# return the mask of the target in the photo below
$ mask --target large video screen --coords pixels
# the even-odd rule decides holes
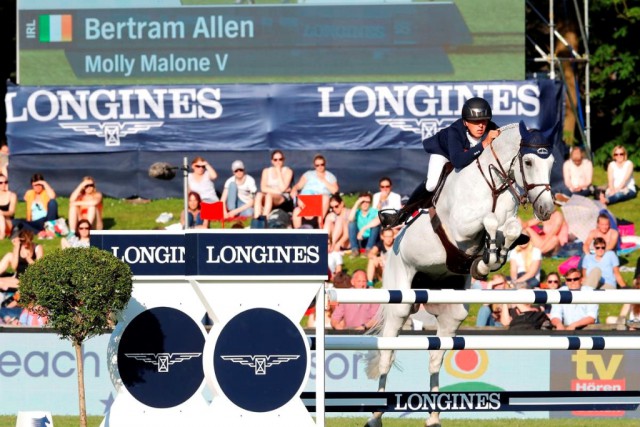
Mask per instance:
[[[460,0],[439,2],[400,0],[258,0],[254,2],[230,0],[55,0],[18,0],[18,80],[21,85],[101,85],[214,83],[424,81],[451,81],[520,80],[524,78],[524,3],[510,0]]]

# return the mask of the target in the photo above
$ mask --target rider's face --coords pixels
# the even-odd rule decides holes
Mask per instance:
[[[465,124],[470,134],[475,138],[479,138],[485,133],[488,122],[488,120],[480,120],[478,121],[464,121],[464,125]]]

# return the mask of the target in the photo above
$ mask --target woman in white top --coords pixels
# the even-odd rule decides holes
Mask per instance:
[[[273,208],[281,207],[287,202],[291,200],[290,192],[291,190],[291,183],[293,179],[293,171],[289,167],[284,165],[285,157],[281,150],[274,150],[271,154],[271,166],[263,169],[261,177],[260,188],[260,192],[256,195],[255,202],[254,217],[257,218],[263,216],[267,217]],[[292,210],[293,206],[292,204],[288,210]]]
[[[192,172],[188,174],[188,182],[189,192],[195,192],[199,194],[202,201],[209,203],[217,202],[219,199],[215,189],[213,181],[218,177],[217,173],[213,167],[204,159],[201,157],[196,157],[191,161]]]
[[[604,204],[611,204],[631,199],[636,197],[636,192],[635,183],[633,175],[634,164],[627,158],[627,152],[625,148],[621,146],[616,146],[613,150],[613,157],[614,161],[610,162],[607,169],[608,181],[607,189],[604,194],[600,193],[600,201]]]
[[[512,282],[517,283],[526,283],[528,288],[536,288],[540,286],[540,271],[542,255],[540,249],[534,246],[530,241],[525,244],[517,246],[509,253],[510,259],[510,276]]]

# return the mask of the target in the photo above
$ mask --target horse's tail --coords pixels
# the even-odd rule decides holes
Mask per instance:
[[[367,377],[370,379],[376,379],[380,377],[380,351],[376,350],[369,350],[366,357],[367,364],[366,371]],[[367,335],[373,335],[380,336],[384,328],[386,316],[385,314],[388,310],[389,305],[382,304],[376,315],[376,323],[367,333]]]

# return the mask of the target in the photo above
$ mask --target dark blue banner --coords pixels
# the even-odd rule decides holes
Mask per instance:
[[[261,170],[269,163],[268,151],[278,148],[287,152],[287,163],[296,173],[296,178],[311,167],[311,159],[317,151],[328,157],[328,169],[337,176],[342,192],[373,190],[380,176],[389,175],[400,185],[393,189],[407,194],[424,175],[425,169],[421,141],[458,119],[463,102],[472,96],[482,96],[491,103],[495,122],[501,125],[524,120],[529,128],[550,130],[562,117],[562,86],[559,82],[531,80],[512,82],[443,83],[309,84],[75,87],[23,87],[10,85],[5,101],[7,113],[7,135],[12,156],[11,167],[13,190],[23,191],[34,171],[42,172],[60,194],[69,194],[85,174],[94,176],[106,194],[118,197],[137,195],[154,198],[181,195],[180,182],[162,186],[147,177],[147,168],[155,161],[181,162],[181,156],[205,155],[224,180],[233,159],[244,160],[248,173],[259,180]],[[353,166],[364,162],[372,166],[363,170]]]

